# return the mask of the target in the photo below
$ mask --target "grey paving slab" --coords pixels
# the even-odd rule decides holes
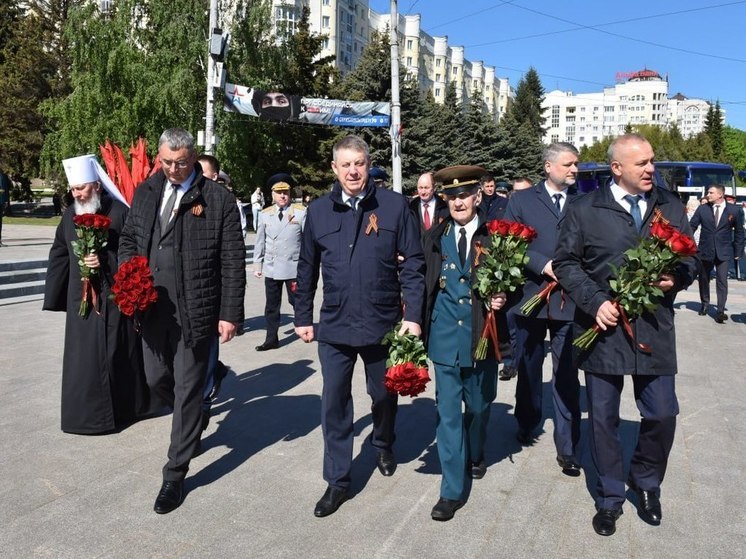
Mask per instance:
[[[641,521],[632,502],[627,502],[614,537],[602,538],[593,533],[592,464],[583,441],[583,475],[577,479],[563,476],[554,461],[551,421],[546,421],[536,444],[522,449],[514,439],[513,401],[515,381],[500,382],[489,426],[486,477],[473,483],[468,503],[450,523],[435,523],[428,515],[439,493],[439,468],[434,439],[434,386],[419,398],[401,400],[397,432],[398,471],[391,479],[379,476],[366,438],[372,430],[362,368],[357,368],[354,386],[356,417],[353,480],[355,496],[330,518],[316,519],[311,511],[326,486],[321,477],[322,441],[319,423],[321,381],[315,344],[306,345],[293,338],[289,315],[285,314],[280,350],[257,354],[253,348],[263,340],[263,288],[251,275],[246,300],[248,333],[221,348],[221,359],[232,368],[203,441],[204,453],[191,463],[185,503],[175,512],[161,517],[152,512],[168,441],[170,416],[142,421],[114,435],[91,437],[68,435],[59,430],[60,374],[64,315],[41,312],[38,300],[0,307],[0,338],[4,350],[0,368],[0,551],[2,557],[59,558],[387,557],[475,557],[731,558],[746,556],[746,520],[743,514],[746,416],[746,356],[742,350],[746,326],[746,284],[732,281],[728,312],[732,319],[722,326],[697,314],[697,295],[694,289],[680,295],[677,316],[680,372],[677,381],[681,412],[663,493],[664,521],[656,528]],[[0,260],[9,248],[32,258],[45,255],[52,236],[18,230],[16,247],[0,247]],[[623,393],[621,427],[627,452],[631,452],[639,418],[631,392]],[[2,240],[13,244],[14,230],[5,226]]]

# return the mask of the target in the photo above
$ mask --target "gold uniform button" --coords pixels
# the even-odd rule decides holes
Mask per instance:
[[[460,278],[460,283],[464,283],[466,281],[465,278]]]

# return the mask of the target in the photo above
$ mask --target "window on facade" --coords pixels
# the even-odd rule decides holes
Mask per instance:
[[[455,77],[458,73],[458,68],[456,67],[454,67],[452,72]]]
[[[330,4],[330,0],[323,0],[322,3],[325,6],[329,6]]]
[[[407,57],[406,62],[407,66],[412,66],[412,57],[410,56],[411,57]]]
[[[574,106],[570,106],[572,107],[567,107],[566,110],[567,114],[574,114],[576,110],[576,107]]]
[[[413,48],[413,41],[410,39],[408,39],[407,42],[407,48],[408,50],[412,50]]]
[[[554,105],[553,107],[552,105],[551,120],[551,127],[555,128],[559,127],[559,120],[560,108],[558,105]]]
[[[553,134],[550,139],[552,143],[560,142],[559,141],[559,135],[555,134]]]
[[[573,115],[570,115],[566,116],[566,122],[575,122],[575,116]]]
[[[435,97],[440,97],[441,95],[441,90],[440,88],[436,88],[435,91]]]
[[[322,16],[322,27],[325,28],[329,28],[330,26],[330,17],[328,16]]]
[[[436,59],[436,67],[440,68],[441,66],[441,62],[442,62],[440,58]]]

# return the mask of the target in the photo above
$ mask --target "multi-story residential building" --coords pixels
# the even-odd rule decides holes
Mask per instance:
[[[548,127],[544,142],[567,141],[579,147],[591,145],[607,137],[622,135],[627,125],[651,124],[668,128],[676,123],[684,136],[690,136],[704,130],[704,118],[710,105],[706,101],[687,99],[681,94],[668,99],[668,80],[663,78],[655,71],[645,69],[629,75],[627,80],[598,92],[575,94],[569,91],[555,90],[547,93],[542,104]]]
[[[421,15],[399,16],[400,57],[408,76],[416,80],[421,92],[431,92],[437,102],[444,102],[447,85],[452,82],[456,88],[456,95],[462,102],[470,102],[475,93],[482,96],[484,108],[498,119],[505,113],[514,94],[507,79],[496,77],[495,68],[466,59],[463,46],[449,46],[447,36],[439,37],[431,36],[421,29]],[[335,55],[337,67],[344,75],[356,66],[363,51],[369,40],[371,30],[388,33],[391,26],[390,14],[380,14],[369,8],[368,0],[273,0],[273,16],[276,34],[294,33],[304,4],[310,9],[310,26],[312,32],[327,36],[321,56]]]

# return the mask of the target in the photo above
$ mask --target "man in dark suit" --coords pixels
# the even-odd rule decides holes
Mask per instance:
[[[485,221],[491,221],[497,219],[502,219],[508,202],[507,193],[507,188],[501,188],[503,192],[497,193],[497,185],[493,176],[489,174],[486,174],[480,178],[481,194],[481,201],[479,207],[480,211],[484,216]]]
[[[203,392],[211,345],[217,332],[222,343],[230,341],[243,321],[245,284],[245,250],[236,199],[225,187],[204,177],[197,161],[193,137],[185,130],[173,127],[160,136],[158,152],[162,169],[137,187],[120,240],[119,261],[123,262],[136,255],[147,256],[159,299],[149,308],[142,321],[143,354],[146,377],[154,396],[173,409],[171,436],[167,462],[163,469],[163,483],[154,505],[155,513],[169,513],[181,505],[184,493],[184,482],[191,459],[199,448],[203,417],[202,408]]]
[[[410,208],[414,214],[418,223],[421,236],[425,234],[430,228],[445,220],[449,215],[447,204],[440,197],[435,195],[435,187],[432,172],[426,172],[419,177],[417,183],[417,192],[418,196],[411,200],[410,204]]]
[[[475,166],[455,166],[438,171],[435,178],[441,183],[451,215],[447,220],[433,227],[422,239],[426,262],[427,310],[424,322],[428,355],[435,367],[436,395],[438,417],[436,431],[438,453],[442,471],[440,497],[430,514],[434,520],[447,521],[464,505],[467,473],[472,479],[481,479],[486,473],[484,447],[491,403],[497,394],[497,364],[494,347],[489,346],[485,360],[475,361],[473,355],[484,325],[486,311],[485,302],[479,299],[472,287],[476,280],[475,245],[489,246],[491,236],[476,212],[480,196],[478,178],[485,170]],[[492,309],[497,310],[505,304],[505,293],[499,293],[488,301]],[[501,339],[506,340],[504,328]]]
[[[716,273],[717,312],[715,318],[716,322],[723,324],[728,317],[725,308],[728,292],[728,273],[729,263],[733,260],[738,260],[743,253],[744,245],[743,213],[738,207],[724,200],[725,186],[717,184],[709,186],[707,193],[708,203],[697,208],[690,222],[693,232],[701,227],[698,249],[699,257],[702,263],[702,271],[699,275],[699,288],[701,303],[700,315],[706,315],[710,301],[710,275],[714,267]]]
[[[637,134],[627,134],[614,139],[607,151],[614,182],[575,200],[562,223],[552,268],[560,283],[576,303],[575,322],[577,335],[595,324],[601,331],[595,344],[579,355],[579,367],[585,371],[589,416],[589,444],[597,476],[596,513],[592,522],[595,532],[604,536],[613,535],[626,498],[623,449],[619,436],[619,406],[625,375],[630,377],[641,418],[638,439],[632,455],[627,483],[637,496],[640,515],[650,524],[658,525],[663,517],[659,494],[674,436],[678,406],[674,383],[677,370],[673,304],[676,293],[692,283],[696,266],[693,258],[686,258],[670,273],[651,279],[665,294],[655,311],[644,313],[633,321],[631,340],[623,325],[608,282],[613,278],[612,265],[619,267],[624,261],[626,250],[637,246],[648,232],[654,218],[668,220],[673,227],[686,234],[691,234],[684,206],[675,194],[653,186],[654,151],[645,138]]]
[[[424,301],[424,261],[417,227],[406,200],[401,194],[376,186],[369,176],[370,158],[367,144],[358,136],[347,136],[334,145],[332,168],[338,180],[333,185],[330,193],[312,202],[308,207],[297,272],[297,287],[295,303],[295,332],[306,343],[318,339],[323,381],[321,422],[324,441],[324,479],[329,483],[326,491],[315,507],[315,517],[332,515],[350,495],[353,440],[353,402],[351,392],[353,370],[359,356],[364,362],[368,393],[372,400],[372,446],[376,449],[378,470],[385,476],[392,476],[397,465],[392,451],[398,395],[387,392],[384,383],[388,350],[380,341],[401,320],[400,334],[409,333],[420,336]],[[323,276],[324,293],[317,334],[313,325],[313,303],[320,272]]]
[[[549,332],[553,368],[552,385],[554,412],[554,441],[557,453],[557,461],[565,474],[571,476],[580,476],[580,465],[575,453],[580,435],[580,415],[578,369],[574,362],[572,346],[572,321],[575,309],[574,304],[566,298],[560,286],[556,287],[539,310],[527,315],[521,314],[520,307],[549,283],[557,280],[552,267],[552,260],[558,239],[559,230],[571,201],[577,196],[574,187],[577,175],[578,150],[570,143],[552,143],[544,151],[543,157],[546,179],[532,188],[512,193],[504,218],[534,227],[538,236],[528,247],[527,279],[520,302],[515,306],[516,346],[517,378],[515,416],[519,427],[516,438],[523,444],[531,444],[532,432],[542,420],[542,376],[545,335]]]

